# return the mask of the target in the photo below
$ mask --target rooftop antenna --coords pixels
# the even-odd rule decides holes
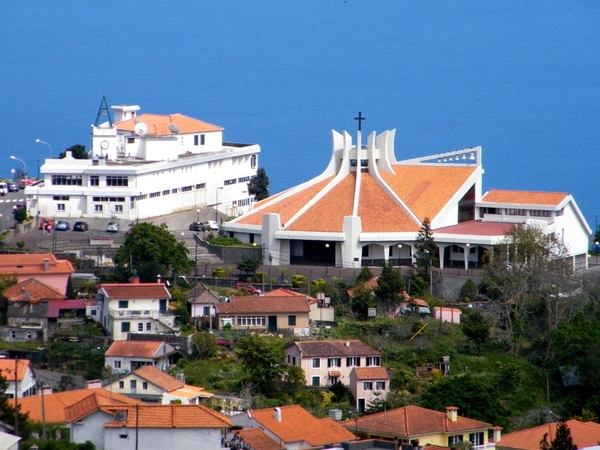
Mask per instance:
[[[110,114],[110,110],[108,108],[105,96],[103,96],[102,99],[99,110],[97,115],[96,120],[94,125],[97,127],[102,123],[102,117],[106,115],[106,119],[108,119],[109,126],[112,127],[113,125],[112,119]]]

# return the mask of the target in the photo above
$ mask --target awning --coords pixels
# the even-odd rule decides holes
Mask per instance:
[[[332,377],[339,377],[341,376],[341,372],[339,371],[329,371],[329,376]]]

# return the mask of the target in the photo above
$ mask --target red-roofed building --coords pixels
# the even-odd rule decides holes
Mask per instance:
[[[493,190],[483,195],[482,147],[469,148],[400,161],[396,160],[394,149],[395,130],[389,130],[377,135],[373,132],[366,138],[359,130],[354,143],[351,134],[332,131],[333,143],[330,162],[321,175],[255,204],[253,210],[225,224],[221,228],[243,242],[254,243],[263,246],[264,264],[280,265],[297,264],[317,264],[348,268],[358,268],[365,265],[381,266],[384,261],[391,261],[396,265],[412,266],[416,248],[418,232],[425,219],[429,219],[439,252],[437,259],[441,267],[480,268],[484,251],[501,242],[506,231],[516,224],[538,228],[545,233],[559,236],[569,250],[574,269],[587,268],[587,254],[591,230],[572,196],[565,193]]]
[[[337,422],[329,418],[317,419],[299,405],[293,405],[249,411],[245,414],[241,414],[231,417],[234,425],[244,427],[244,431],[254,429],[262,430],[267,437],[288,449],[303,449],[313,447],[328,447],[355,440],[355,435],[347,430]]]
[[[232,296],[229,301],[220,303],[216,306],[220,329],[227,324],[231,324],[233,329],[247,329],[255,331],[265,330],[271,332],[275,332],[279,330],[292,330],[296,333],[300,333],[309,327],[309,315],[310,309],[307,298],[303,295],[298,296],[286,294],[282,295],[262,296]]]
[[[368,436],[391,440],[404,444],[410,444],[419,448],[434,445],[453,448],[460,442],[470,442],[474,448],[489,448],[488,431],[492,429],[492,424],[459,416],[457,407],[451,406],[447,407],[445,413],[411,405],[353,419],[342,422],[349,431],[364,433]],[[494,427],[494,435],[496,442],[500,436],[500,427]]]
[[[350,375],[353,369],[358,367],[377,368],[381,367],[381,353],[358,340],[322,340],[318,341],[296,341],[284,348],[287,364],[300,366],[304,371],[307,385],[314,386],[327,386],[339,382],[347,386],[350,386]]]
[[[105,366],[110,367],[117,373],[125,373],[130,372],[147,365],[154,366],[162,370],[166,370],[174,361],[177,350],[168,343],[159,341],[146,341],[128,340],[126,341],[114,341],[105,354]],[[136,394],[136,389],[133,385],[130,393]]]
[[[548,444],[556,437],[557,421],[539,426],[503,435],[500,440],[496,443],[496,447],[500,449],[513,450],[539,450],[541,441],[547,433]],[[569,420],[565,422],[570,431],[574,446],[579,450],[594,449],[598,449],[600,445],[600,424],[593,422],[582,422],[575,420]]]
[[[383,367],[354,367],[350,373],[349,388],[356,402],[355,406],[359,412],[363,412],[373,405],[374,400],[380,400],[385,401],[390,390],[389,381],[390,379],[386,369]]]
[[[74,272],[72,264],[67,260],[60,260],[56,258],[54,254],[4,254],[0,256],[0,275],[10,277],[15,276],[19,282],[23,282],[32,278],[54,289],[52,296],[63,296],[66,291],[68,279]],[[29,285],[32,290],[35,289],[33,285]]]
[[[335,322],[335,310],[332,306],[329,298],[322,292],[318,293],[316,298],[310,296],[302,293],[283,288],[279,288],[263,294],[266,297],[282,297],[286,296],[295,297],[304,297],[308,303],[310,308],[309,317],[309,322],[320,323],[331,323]]]
[[[103,327],[111,333],[113,340],[126,340],[129,333],[146,334],[160,334],[165,333],[180,334],[180,327],[176,322],[172,311],[169,307],[170,293],[163,283],[142,283],[136,282],[128,284],[104,284],[100,286],[96,298],[101,305]]]
[[[248,193],[247,183],[257,172],[260,147],[255,144],[223,142],[223,128],[182,114],[138,114],[140,107],[136,105],[117,105],[109,108],[103,98],[100,112],[92,129],[92,158],[83,160],[75,159],[68,150],[63,159],[47,159],[40,169],[44,180],[26,188],[27,211],[38,211],[41,216],[60,218],[78,217],[110,220],[120,222],[122,228],[133,221],[150,217],[162,216],[200,207],[214,207],[227,216],[235,216],[249,209],[254,197]]]
[[[0,373],[6,380],[8,384],[8,387],[5,393],[9,398],[14,398],[16,392],[18,392],[18,397],[26,397],[34,395],[36,391],[36,377],[32,366],[29,360],[23,359],[0,359]]]

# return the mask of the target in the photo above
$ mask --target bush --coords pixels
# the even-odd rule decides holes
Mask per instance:
[[[208,240],[211,245],[224,246],[233,246],[240,245],[243,243],[236,238],[222,237],[217,237],[215,236],[211,233]]]
[[[221,267],[218,267],[214,269],[212,273],[213,277],[218,278],[225,278],[226,274],[226,273],[225,269]]]
[[[466,299],[471,299],[475,298],[478,294],[478,288],[476,284],[473,280],[469,279],[464,283],[464,284],[461,289],[460,294],[460,299],[463,301],[469,301]]]
[[[24,241],[20,240],[16,242],[16,246],[21,250],[25,247],[26,243]]]
[[[15,220],[19,223],[23,223],[27,218],[27,213],[25,209],[26,208],[21,208],[14,211],[14,216]]]
[[[293,288],[305,288],[307,285],[307,279],[305,276],[301,275],[294,275],[292,278],[292,284]]]

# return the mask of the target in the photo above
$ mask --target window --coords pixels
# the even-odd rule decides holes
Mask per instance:
[[[360,365],[360,357],[347,357],[346,360],[346,366],[349,367],[359,367]]]
[[[205,136],[206,135],[202,134],[200,136],[200,145],[205,145]]]
[[[68,196],[53,196],[53,200],[56,201],[67,201],[71,198]]]
[[[241,316],[237,318],[238,326],[262,326],[264,327],[266,323],[265,318],[265,316]]]
[[[127,144],[134,144],[135,142],[135,138],[131,137],[128,137],[127,140]]]
[[[192,191],[193,187],[194,186],[185,186],[181,188],[181,192],[187,192]]]
[[[152,324],[151,322],[147,322],[146,325],[146,331],[152,331]]]
[[[449,436],[448,439],[448,447],[453,447],[463,441],[463,436],[461,435],[456,435],[452,436]]]
[[[245,176],[247,177],[242,177],[238,178],[238,183],[249,182],[251,177],[249,176]]]
[[[95,205],[94,206],[94,211],[97,212],[101,212],[99,213],[103,212],[103,205],[99,205],[97,204]]]
[[[107,177],[106,175],[106,185],[109,186],[128,186],[128,178],[129,177],[125,176],[108,175]]]
[[[51,184],[54,185],[80,186],[82,186],[82,175],[52,175],[51,180]]]
[[[121,309],[127,309],[128,307],[128,300],[119,300],[118,304],[118,308]]]
[[[163,196],[168,195],[170,194],[170,190],[163,190],[162,193]]]
[[[339,377],[337,376],[330,376],[330,384],[335,384],[339,382]]]
[[[198,135],[194,135],[194,145],[197,146],[199,145],[199,137]]]
[[[288,326],[296,326],[296,317],[295,315],[292,315],[288,316]]]
[[[144,324],[142,323],[138,323],[138,332],[143,332],[144,330]]]
[[[205,183],[198,183],[200,184],[196,184],[196,189],[203,189],[207,186],[206,185]]]
[[[57,204],[57,211],[65,211],[65,205],[64,203],[60,204],[61,203]]]
[[[130,330],[130,322],[122,322],[121,325],[121,332],[129,332]]]
[[[367,381],[363,382],[363,390],[366,391],[372,391],[373,389],[373,383],[370,381]]]
[[[148,388],[148,382],[142,382],[142,389],[147,390]]]
[[[537,217],[551,217],[551,212],[547,210],[529,210],[530,216]]]
[[[154,193],[150,193],[149,196],[151,198],[155,198],[160,196],[161,194],[161,192],[152,192]]]
[[[257,157],[256,155],[252,155],[251,160],[251,167],[252,169],[256,168],[257,162]]]
[[[378,381],[375,383],[375,387],[376,391],[384,391],[386,388],[386,383],[382,381]]]
[[[194,138],[194,145],[196,146],[201,145],[205,145],[205,135],[203,134],[199,135],[195,135]]]
[[[122,368],[121,367],[121,361],[119,360],[115,360],[114,363],[114,367],[118,369]]]
[[[380,357],[378,356],[370,356],[366,357],[366,366],[380,366]]]
[[[327,362],[327,366],[330,367],[341,367],[341,358],[328,358]]]
[[[124,381],[119,381],[119,389],[124,389]]]
[[[504,210],[507,215],[515,215],[522,216],[526,216],[526,212],[524,209],[508,208]]]
[[[177,194],[178,192],[178,188],[174,188],[176,189],[171,189],[171,193],[173,194]]]
[[[236,184],[237,182],[237,180],[235,179],[231,179],[229,180],[225,180],[224,183],[225,186],[230,185]]]
[[[130,380],[130,388],[132,389],[136,389],[137,387],[137,381],[135,380]]]
[[[484,436],[483,432],[478,432],[476,433],[470,433],[469,436],[469,442],[474,446],[479,446],[484,445]]]
[[[90,176],[89,183],[90,186],[99,186],[99,176]]]
[[[315,368],[320,368],[320,358],[313,358],[312,361],[312,367]]]
[[[362,257],[369,257],[369,247],[370,246],[366,245],[362,247]]]
[[[311,381],[311,385],[317,387],[315,386],[320,386],[320,377],[318,376],[313,376]]]
[[[123,211],[123,205],[115,205],[114,209],[115,213],[122,213]]]

